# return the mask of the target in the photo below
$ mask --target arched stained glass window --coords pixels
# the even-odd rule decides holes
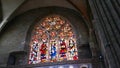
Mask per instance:
[[[42,62],[53,62],[62,61],[73,60],[77,60],[78,58],[76,43],[76,39],[75,34],[68,20],[67,20],[61,16],[57,15],[50,15],[52,16],[48,16],[44,18],[36,24],[32,32],[30,43],[29,61],[28,63],[31,64],[36,64]]]

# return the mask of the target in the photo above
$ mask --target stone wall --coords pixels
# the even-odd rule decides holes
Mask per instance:
[[[85,44],[89,42],[88,39],[88,27],[86,26],[87,22],[86,24],[80,14],[73,10],[65,8],[55,7],[48,7],[46,8],[41,8],[28,11],[20,15],[15,17],[15,18],[8,22],[4,29],[1,31],[0,36],[0,65],[3,65],[7,63],[8,57],[11,52],[20,51],[25,51],[28,49],[23,49],[27,46],[28,47],[29,42],[27,42],[26,36],[28,36],[30,31],[31,31],[30,29],[33,23],[37,23],[36,22],[37,19],[41,19],[41,18],[50,14],[54,14],[54,13],[62,16],[67,18],[71,23],[75,29],[75,31],[77,35],[78,46],[82,45],[80,44]]]

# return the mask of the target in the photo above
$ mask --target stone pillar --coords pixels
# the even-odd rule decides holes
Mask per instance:
[[[106,61],[105,65],[106,63],[106,68],[119,68],[120,66],[120,52],[119,54],[120,48],[120,39],[119,41],[120,35],[120,26],[119,28],[120,24],[120,9],[118,9],[120,2],[119,0],[115,1],[116,0],[88,0],[92,11],[94,20],[93,19],[93,24],[95,31],[96,35],[98,35],[98,41],[100,45],[101,51],[105,59],[103,60],[106,60],[105,63]]]
[[[94,40],[93,36],[94,38],[93,34],[94,36],[93,31],[93,29],[91,29],[93,28],[89,29],[89,43],[92,54],[93,59],[94,58],[97,57],[97,51],[96,47],[97,45],[95,43],[96,40]],[[98,47],[99,47],[99,46],[98,45]]]

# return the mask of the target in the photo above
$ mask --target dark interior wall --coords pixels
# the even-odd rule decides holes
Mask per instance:
[[[53,6],[64,7],[76,10],[77,12],[77,9],[75,7],[65,0],[26,0],[21,6],[20,4],[20,8],[19,6],[16,11],[12,14],[12,16],[16,16],[21,14],[25,12],[30,10],[39,8],[44,7]]]
[[[3,17],[2,12],[2,7],[1,0],[0,1],[0,22],[1,22]]]
[[[45,7],[47,8],[42,8],[31,10],[20,15],[15,17],[14,19],[9,22],[8,23],[5,27],[0,34],[0,48],[1,46],[0,52],[3,52],[1,53],[0,54],[1,55],[5,57],[1,57],[0,55],[0,64],[8,62],[7,61],[7,59],[10,52],[19,51],[24,51],[24,47],[28,47],[29,43],[29,41],[26,41],[29,39],[29,35],[30,31],[31,31],[30,26],[34,26],[31,24],[36,23],[36,20],[39,19],[40,19],[45,16],[52,14],[57,14],[67,18],[70,21],[74,28],[77,35],[78,46],[82,45],[80,44],[84,44],[88,43],[88,29],[85,23],[79,13],[78,13],[73,10],[65,8],[57,7]],[[27,40],[26,38],[27,36]],[[25,50],[27,50],[26,48]]]

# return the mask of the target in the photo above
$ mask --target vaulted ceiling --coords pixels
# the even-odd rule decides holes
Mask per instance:
[[[69,8],[75,10],[80,13],[81,13],[82,17],[86,20],[86,23],[87,21],[89,25],[90,23],[89,24],[90,20],[90,17],[91,19],[90,14],[91,14],[90,11],[89,5],[87,0],[0,0],[0,21],[1,19],[0,23],[1,21],[0,26],[0,32],[4,26],[5,26],[7,22],[16,16],[21,14],[32,9],[34,9],[42,7],[56,6],[61,7]]]

